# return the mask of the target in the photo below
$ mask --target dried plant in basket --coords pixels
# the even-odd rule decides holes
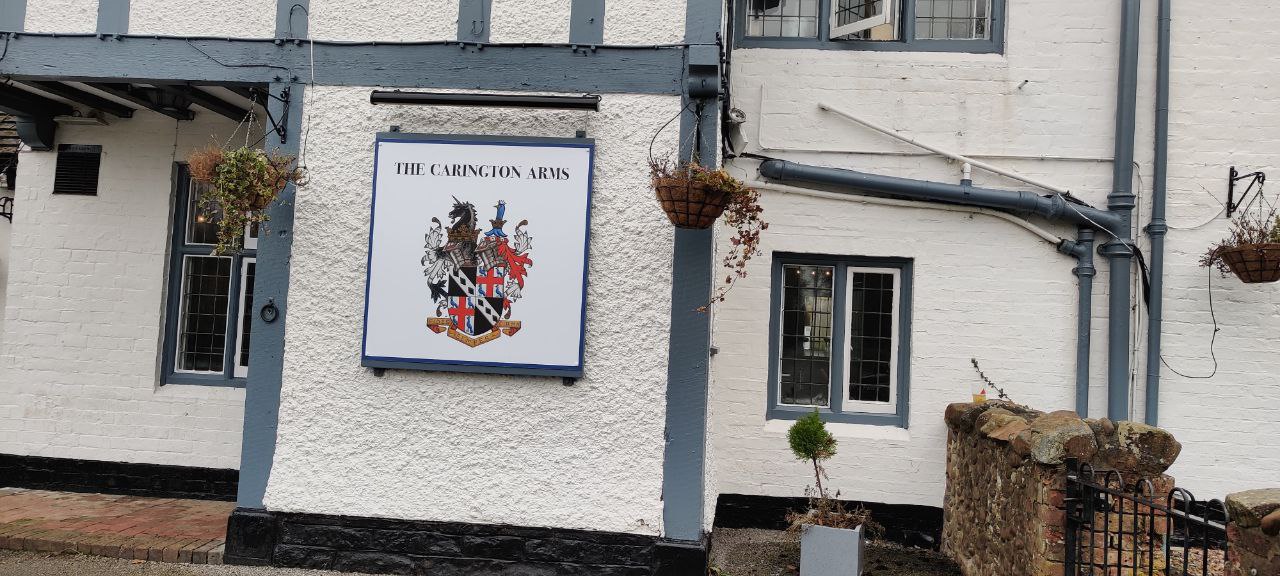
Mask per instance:
[[[728,271],[723,284],[716,291],[708,304],[722,302],[736,280],[747,276],[746,266],[752,257],[760,254],[759,244],[762,231],[768,230],[768,223],[762,219],[763,208],[759,204],[760,194],[722,169],[706,168],[694,162],[682,163],[650,159],[652,184],[659,201],[672,224],[680,228],[709,229],[722,215],[725,225],[735,230],[730,240],[731,248],[722,261]]]
[[[1224,278],[1229,271],[1246,283],[1274,282],[1280,279],[1280,216],[1277,212],[1277,207],[1267,202],[1260,194],[1257,210],[1246,209],[1230,220],[1229,236],[1211,246],[1199,261],[1202,267],[1216,267]]]
[[[215,248],[216,255],[237,252],[242,248],[244,231],[250,224],[268,221],[265,210],[290,183],[301,184],[304,177],[304,170],[296,164],[294,157],[246,147],[230,150],[208,148],[197,151],[188,156],[188,170],[194,180],[210,185],[209,191],[204,194],[200,209],[206,213],[218,214],[218,242]]]

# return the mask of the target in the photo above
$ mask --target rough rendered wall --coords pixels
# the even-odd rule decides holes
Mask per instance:
[[[250,38],[275,38],[277,1],[273,0],[226,0],[204,1],[177,9],[173,0],[130,0],[129,34],[148,34]]]
[[[310,4],[310,35],[318,40],[371,41],[436,41],[457,39],[458,0],[431,0],[408,2],[401,0],[373,0],[362,2],[351,2],[347,0],[313,0]]]
[[[496,43],[523,42],[568,43],[572,0],[493,0],[491,4],[491,22],[490,41]]]
[[[98,196],[52,196],[56,152],[26,152],[21,157],[9,262],[8,298],[0,347],[0,453],[221,468],[238,468],[243,412],[244,390],[202,386],[159,386],[158,361],[162,327],[174,160],[196,147],[207,145],[211,134],[228,136],[235,125],[207,111],[182,124],[157,114],[138,112],[133,119],[121,120],[108,127],[60,126],[58,142],[104,146]]]
[[[25,31],[43,33],[91,33],[96,31],[98,10],[98,0],[28,0],[26,10]]]
[[[605,18],[604,39],[605,44],[658,44],[683,42],[685,35],[686,0],[663,0],[648,2],[618,1],[607,1]]]
[[[602,530],[659,535],[662,521],[661,487],[673,232],[648,189],[646,161],[650,135],[679,109],[679,98],[665,96],[607,95],[598,113],[586,112],[371,106],[367,88],[320,88],[308,92],[308,111],[312,134],[305,152],[311,183],[298,194],[278,443],[265,503],[271,510]],[[554,378],[392,371],[379,378],[359,364],[375,132],[400,124],[404,132],[496,134],[571,137],[580,128],[597,141],[590,252],[585,377],[569,388]],[[668,131],[657,145],[673,147],[676,133]]]

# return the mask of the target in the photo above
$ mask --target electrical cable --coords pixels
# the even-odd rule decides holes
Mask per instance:
[[[1214,272],[1213,267],[1207,267],[1208,273],[1207,289],[1208,293],[1209,309],[1213,326],[1209,349],[1210,356],[1213,362],[1213,369],[1207,376],[1198,376],[1186,374],[1172,367],[1163,355],[1160,356],[1161,363],[1172,372],[1184,378],[1193,379],[1209,379],[1213,378],[1218,370],[1219,366],[1215,351],[1216,339],[1217,335],[1220,330],[1215,311],[1212,289],[1212,276]]]

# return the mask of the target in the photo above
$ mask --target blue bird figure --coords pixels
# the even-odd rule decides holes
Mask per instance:
[[[484,234],[485,237],[492,237],[507,238],[507,234],[502,229],[506,221],[504,220],[506,207],[506,202],[501,199],[495,207],[497,211],[495,219],[489,220],[493,228]]]

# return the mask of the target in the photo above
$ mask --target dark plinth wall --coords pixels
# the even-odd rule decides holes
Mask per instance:
[[[137,496],[235,501],[239,474],[237,470],[54,458],[0,454],[0,487],[26,488],[59,491],[116,494]]]
[[[434,576],[473,575],[590,575],[597,576],[700,575],[705,572],[705,547],[663,542],[653,537],[629,534],[559,529],[271,512],[241,508],[236,510],[229,522],[225,561],[231,564],[258,565],[393,574],[430,574]]]

